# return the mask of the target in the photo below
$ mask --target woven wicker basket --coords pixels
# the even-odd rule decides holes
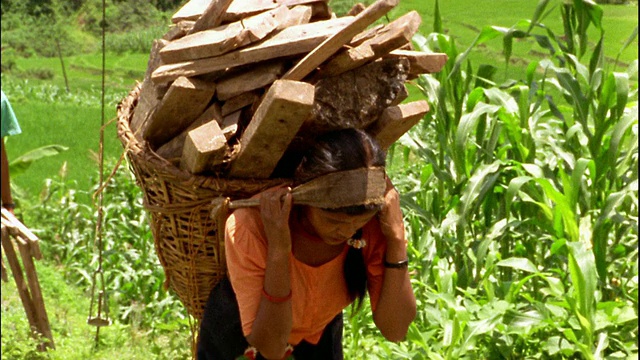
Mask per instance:
[[[124,147],[138,185],[143,191],[145,205],[150,214],[151,227],[158,257],[164,269],[168,286],[174,291],[192,316],[200,320],[210,291],[226,273],[224,242],[224,225],[227,215],[226,211],[218,212],[218,216],[212,216],[212,200],[224,196],[232,199],[247,198],[267,188],[283,183],[283,180],[275,179],[263,180],[241,179],[228,179],[209,176],[199,176],[191,174],[178,168],[152,151],[146,143],[137,139],[132,132],[129,125],[136,107],[140,91],[139,83],[118,106],[118,136]]]

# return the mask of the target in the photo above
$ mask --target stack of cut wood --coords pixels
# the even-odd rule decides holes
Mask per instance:
[[[446,55],[412,51],[411,40],[422,20],[415,10],[383,25],[372,25],[396,6],[399,0],[379,0],[368,7],[358,3],[346,16],[338,17],[328,8],[327,0],[190,0],[172,18],[173,25],[163,38],[155,40],[151,50],[148,67],[130,125],[138,140],[145,141],[154,152],[190,173],[239,178],[289,177],[299,158],[299,154],[314,137],[324,132],[344,128],[359,128],[373,134],[386,149],[421,119],[429,109],[426,100],[400,104],[407,96],[405,82],[421,74],[438,72],[447,60]]]

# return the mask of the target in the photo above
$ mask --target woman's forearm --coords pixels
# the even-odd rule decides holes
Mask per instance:
[[[409,326],[415,317],[416,313],[416,300],[411,285],[407,267],[402,268],[385,268],[383,283],[379,299],[376,310],[373,315],[374,321],[385,338],[391,341],[402,341],[405,337]],[[387,250],[386,261],[390,263],[397,263],[407,259],[405,240],[389,243]]]
[[[252,332],[247,338],[248,342],[253,346],[267,359],[279,359],[283,357],[292,327],[292,316],[291,299],[285,300],[291,292],[290,281],[290,257],[287,251],[269,251],[264,282],[264,292],[273,299],[262,296],[256,317],[252,327]],[[274,302],[274,298],[279,300]]]

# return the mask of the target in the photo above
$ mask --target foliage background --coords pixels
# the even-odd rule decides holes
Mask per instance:
[[[450,58],[443,72],[414,80],[409,101],[426,98],[433,110],[390,150],[389,171],[401,193],[410,243],[411,271],[420,311],[404,343],[383,342],[372,322],[369,308],[348,315],[345,333],[346,359],[405,359],[637,358],[638,269],[637,264],[637,5],[601,6],[585,1],[545,1],[429,2],[405,2],[389,14],[390,19],[416,8],[424,20],[414,45],[426,51],[446,52]],[[188,358],[189,321],[177,299],[162,289],[164,276],[156,258],[139,189],[125,166],[120,167],[105,191],[104,265],[113,325],[102,329],[99,347],[93,347],[94,329],[84,324],[92,273],[97,264],[94,192],[98,178],[96,156],[101,115],[100,84],[101,63],[100,42],[101,0],[2,1],[2,87],[12,100],[25,134],[8,141],[7,150],[14,163],[27,151],[48,144],[63,144],[68,150],[33,164],[13,180],[19,204],[18,215],[41,236],[46,261],[37,264],[58,349],[45,355],[35,351],[13,286],[2,284],[2,354],[8,358],[94,358],[161,359]],[[115,105],[144,74],[150,42],[164,33],[176,1],[107,1],[106,120],[115,116]],[[113,169],[122,150],[113,123],[105,126],[106,170]],[[338,14],[349,9],[352,1],[333,1],[331,6]]]

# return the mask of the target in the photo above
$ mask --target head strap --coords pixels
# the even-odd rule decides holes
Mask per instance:
[[[371,167],[330,173],[313,179],[292,189],[293,203],[299,205],[306,205],[326,209],[334,209],[351,206],[361,205],[380,204],[384,203],[384,196],[386,188],[386,175],[383,167]],[[229,203],[229,209],[259,205],[259,199],[255,197],[250,199],[236,200]]]
[[[384,168],[380,167],[373,167],[369,168],[361,168],[353,170],[342,171],[331,173],[318,177],[298,186],[292,190],[293,200],[294,204],[300,204],[312,206],[325,209],[333,209],[358,205],[381,204],[384,202],[384,197],[386,186],[386,181]]]

